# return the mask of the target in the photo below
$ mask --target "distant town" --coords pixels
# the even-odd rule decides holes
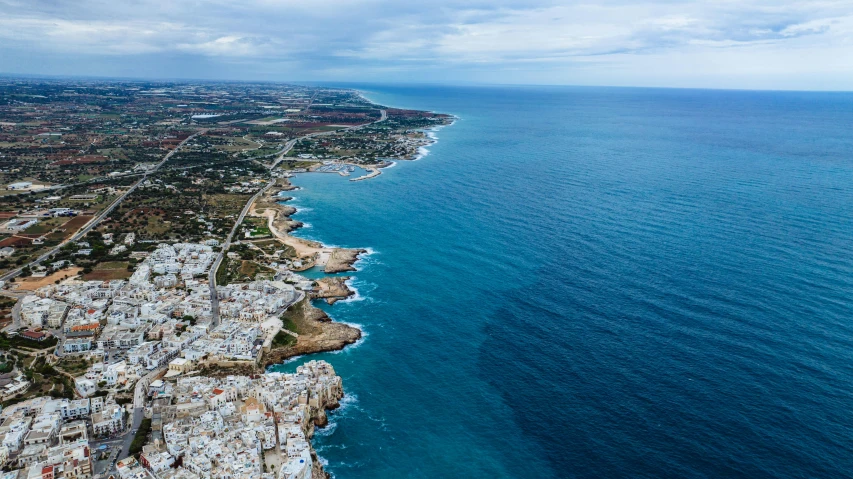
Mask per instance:
[[[302,224],[290,218],[296,210],[287,204],[295,173],[331,173],[357,180],[373,179],[395,161],[414,159],[430,140],[426,130],[451,123],[449,115],[387,108],[372,103],[355,91],[274,84],[63,81],[0,79],[0,414],[0,479],[41,478],[227,478],[302,479],[327,477],[310,442],[315,427],[326,425],[326,410],[337,407],[345,388],[329,362],[307,361],[288,374],[266,372],[266,367],[294,356],[343,348],[361,338],[359,329],[333,321],[311,302],[334,302],[352,295],[346,276],[331,275],[312,280],[300,274],[310,269],[328,273],[350,272],[365,250],[328,247],[291,235]]]

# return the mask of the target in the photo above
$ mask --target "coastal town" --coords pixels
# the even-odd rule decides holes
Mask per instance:
[[[293,176],[317,171],[370,180],[395,161],[414,159],[430,140],[427,130],[451,123],[449,115],[381,107],[353,91],[272,84],[184,84],[133,82],[0,80],[0,415],[0,463],[2,479],[43,478],[307,479],[328,477],[311,443],[315,428],[327,425],[327,411],[338,407],[345,387],[330,363],[305,358],[287,373],[267,371],[267,367],[296,356],[340,349],[360,339],[361,330],[331,319],[315,302],[335,303],[352,295],[347,275],[367,249],[329,247],[292,234],[303,225],[290,217],[297,211],[290,205]]]

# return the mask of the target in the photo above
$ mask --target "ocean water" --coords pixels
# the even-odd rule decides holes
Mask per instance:
[[[305,208],[295,217],[312,225],[297,234],[333,245],[372,248],[352,280],[358,298],[325,308],[335,319],[362,326],[366,339],[342,352],[312,356],[330,361],[344,380],[347,399],[314,441],[328,469],[337,479],[473,477],[494,478],[558,477],[573,478],[812,478],[853,477],[853,94],[639,89],[507,87],[398,87],[359,85],[371,99],[384,104],[454,113],[460,121],[437,132],[438,142],[417,162],[401,162],[373,180],[353,183],[337,175],[307,174],[296,177],[295,203]],[[307,357],[274,368],[288,371]]]

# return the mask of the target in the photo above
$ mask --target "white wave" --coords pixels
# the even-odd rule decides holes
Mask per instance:
[[[368,300],[372,303],[372,298],[366,295],[362,295],[361,292],[362,287],[368,287],[369,289],[368,293],[373,291],[376,289],[377,285],[373,283],[365,283],[361,282],[358,286],[356,285],[357,277],[352,277],[345,281],[346,286],[354,293],[350,296],[337,302],[337,303],[341,304],[354,303]]]
[[[345,281],[345,284],[347,287],[353,294],[344,299],[337,301],[336,304],[341,303],[350,303],[354,302],[363,301],[365,298],[361,296],[358,288],[353,283],[354,277],[353,277]]]
[[[300,360],[305,355],[298,355],[284,360],[280,363],[278,364],[286,364],[294,362]]]
[[[397,166],[397,162],[393,162],[393,160],[391,163],[386,166],[382,167],[383,170],[386,170],[394,167]]]
[[[418,154],[414,157],[412,161],[416,161],[428,156],[429,152],[430,152],[428,148],[424,146],[422,146],[418,148]]]
[[[326,437],[331,436],[335,431],[338,425],[336,421],[329,421],[327,425],[322,428],[316,427],[314,431],[315,436]]]
[[[364,91],[358,90],[355,93],[366,101],[373,104],[374,105],[380,105],[378,102],[370,98],[366,95]]]
[[[357,324],[344,321],[335,321],[357,329],[361,332],[361,337],[355,342],[351,344],[347,345],[342,349],[335,351],[331,351],[330,354],[339,354],[353,350],[357,348],[363,344],[369,335],[364,329],[362,325]]]
[[[333,415],[339,416],[346,412],[350,409],[360,409],[358,405],[359,400],[357,395],[353,393],[346,393],[343,397],[339,402],[339,407],[333,411]]]
[[[366,247],[368,248],[363,248],[366,252],[359,255],[357,259],[353,264],[353,267],[358,271],[363,271],[363,266],[367,265],[374,264],[374,261],[370,258],[378,253],[376,250],[370,247]]]

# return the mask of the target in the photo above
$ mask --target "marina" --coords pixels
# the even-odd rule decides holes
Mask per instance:
[[[343,176],[349,176],[356,171],[357,167],[353,165],[337,163],[327,163],[320,166],[313,170],[314,172],[325,173],[337,173]]]

